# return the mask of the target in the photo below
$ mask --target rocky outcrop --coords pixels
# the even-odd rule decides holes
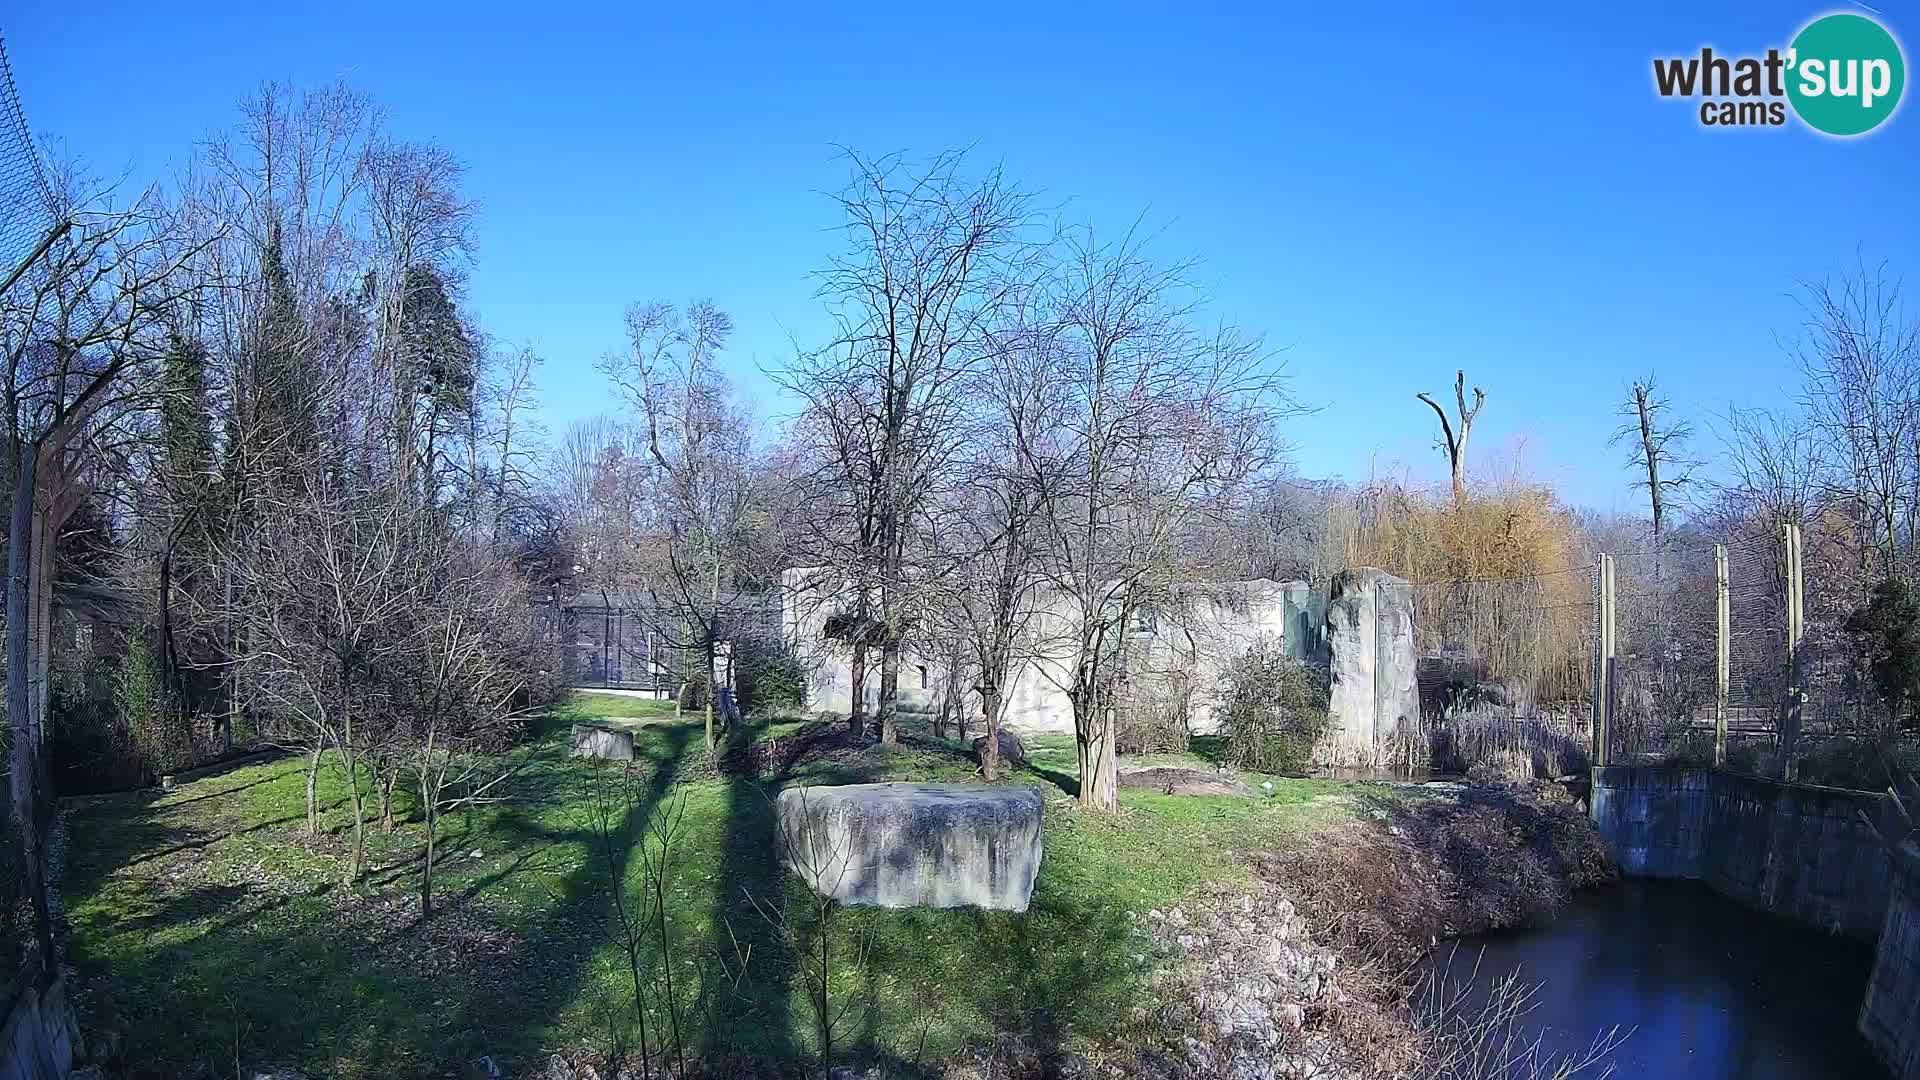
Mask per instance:
[[[1042,856],[1043,799],[1039,790],[1021,785],[970,785],[883,783],[787,789],[776,800],[782,863],[817,893],[848,903],[889,907],[974,907],[1026,911]]]
[[[997,734],[999,760],[1004,765],[1015,767],[1025,766],[1027,758],[1027,751],[1023,741],[1011,731],[1001,728]],[[984,734],[973,739],[972,747],[976,760],[984,762],[987,738]]]
[[[1380,764],[1389,739],[1398,731],[1418,727],[1419,702],[1412,588],[1408,582],[1378,569],[1362,567],[1340,572],[1332,581],[1326,622],[1330,675],[1329,729],[1316,751],[1317,764],[1340,766],[1371,766]]]

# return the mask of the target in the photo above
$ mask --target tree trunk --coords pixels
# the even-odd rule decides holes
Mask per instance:
[[[1103,694],[1076,695],[1073,701],[1077,730],[1084,734],[1077,740],[1080,780],[1079,804],[1085,809],[1106,812],[1118,811],[1117,784],[1116,741],[1113,720]]]
[[[897,707],[899,670],[901,657],[899,644],[890,633],[882,648],[880,694],[878,713],[880,728],[880,741],[885,744],[895,744],[898,740]]]
[[[715,659],[715,649],[711,633],[708,633],[704,648],[704,658],[707,688],[704,712],[706,750],[711,754],[716,747],[715,716],[715,704],[719,691]]]
[[[318,835],[317,777],[324,746],[323,742],[317,744],[310,752],[306,768],[305,785],[307,828],[310,837]]]
[[[364,867],[365,835],[365,802],[359,781],[360,763],[350,748],[351,734],[342,738],[341,756],[349,782],[349,799],[353,820],[351,851],[345,884],[352,885],[359,881]]]
[[[390,834],[395,831],[395,821],[393,813],[393,794],[398,778],[397,769],[384,778],[376,777],[379,789],[379,809],[383,832]]]
[[[34,979],[55,966],[43,828],[43,799],[40,732],[36,729],[29,678],[31,667],[30,589],[36,454],[30,445],[17,447],[13,505],[8,527],[7,634],[7,712],[11,737],[10,792],[14,822],[20,834],[25,890],[34,908],[38,971],[30,973]]]
[[[438,791],[424,774],[421,778],[421,791],[426,834],[425,857],[422,870],[421,889],[421,908],[423,917],[432,914],[433,875],[436,841],[437,813]]]
[[[850,704],[849,733],[856,742],[865,738],[864,709],[865,686],[867,677],[867,647],[864,642],[857,640],[852,649],[850,665]]]
[[[997,687],[983,686],[982,691],[985,737],[982,755],[982,769],[984,778],[988,783],[996,780],[1000,762],[1000,756],[997,736],[999,731],[1001,706],[1001,697]]]

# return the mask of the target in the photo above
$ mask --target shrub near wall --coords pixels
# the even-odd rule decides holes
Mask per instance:
[[[759,642],[737,644],[735,655],[735,676],[740,708],[743,714],[761,714],[802,709],[806,704],[807,678],[805,669],[798,657],[782,643]]]
[[[1307,768],[1314,745],[1327,727],[1329,695],[1327,676],[1322,670],[1286,656],[1279,641],[1261,637],[1247,652],[1228,664],[1218,689],[1215,714],[1226,737],[1228,758],[1238,767],[1270,773],[1302,772]]]

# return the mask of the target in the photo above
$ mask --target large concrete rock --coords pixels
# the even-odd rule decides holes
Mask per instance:
[[[633,759],[633,739],[630,732],[592,725],[576,724],[571,729],[572,756],[628,761]]]
[[[1021,786],[885,783],[787,789],[777,799],[781,862],[818,893],[852,904],[888,907],[971,907],[1026,911],[1042,856],[1042,795],[1037,789]]]
[[[1317,754],[1322,765],[1370,766],[1380,764],[1389,737],[1401,728],[1418,729],[1419,699],[1411,585],[1404,580],[1375,568],[1361,567],[1340,572],[1332,581],[1326,619],[1331,689],[1328,736]]]
[[[1027,751],[1023,741],[1016,735],[1003,727],[998,732],[998,753],[1001,764],[1013,767],[1023,766],[1027,760]],[[984,734],[971,741],[975,759],[984,763],[987,738]]]

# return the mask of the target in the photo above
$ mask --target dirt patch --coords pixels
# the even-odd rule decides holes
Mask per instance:
[[[1116,781],[1121,789],[1149,790],[1170,795],[1210,796],[1253,796],[1253,790],[1232,774],[1191,768],[1161,766],[1121,770]]]

